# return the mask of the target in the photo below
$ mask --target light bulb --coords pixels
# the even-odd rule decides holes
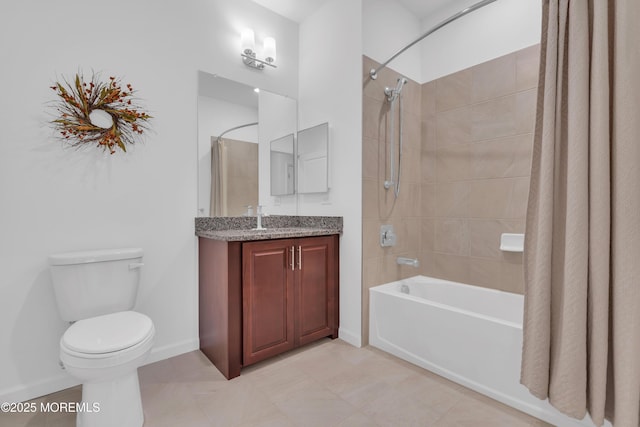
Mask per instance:
[[[264,40],[264,52],[265,60],[270,63],[275,62],[276,58],[276,42],[274,38],[272,37],[266,37]]]
[[[254,33],[253,29],[244,29],[241,33],[241,49],[243,53],[249,55],[253,53],[255,48]]]

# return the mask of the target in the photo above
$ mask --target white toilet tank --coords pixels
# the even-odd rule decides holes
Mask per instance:
[[[75,321],[106,314],[122,311],[131,310],[134,306],[138,289],[143,252],[141,248],[126,248],[53,254],[49,256],[49,261],[54,290],[60,315],[64,321]]]

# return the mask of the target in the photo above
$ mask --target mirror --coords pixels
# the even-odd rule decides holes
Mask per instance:
[[[297,129],[297,102],[293,99],[263,90],[257,91],[254,87],[199,70],[198,75],[198,216],[238,216],[246,214],[248,205],[254,208],[259,204],[265,206],[265,211],[270,214],[296,215],[296,197],[290,193],[271,197],[270,142],[286,135],[293,137]]]
[[[328,177],[328,123],[324,123],[319,125],[299,131],[297,139],[297,157],[298,193],[314,193],[327,192],[329,188]]]
[[[294,178],[295,174],[294,169],[294,135],[290,134],[275,140],[271,141],[270,148],[270,166],[271,196],[289,195],[294,194]]]

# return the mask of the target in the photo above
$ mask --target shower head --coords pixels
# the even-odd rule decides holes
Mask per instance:
[[[384,92],[389,102],[393,102],[401,92],[403,87],[403,85],[407,83],[407,79],[403,77],[397,79],[397,84],[395,88],[393,88],[385,87]]]

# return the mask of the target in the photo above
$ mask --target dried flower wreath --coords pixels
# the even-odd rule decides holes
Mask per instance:
[[[152,117],[135,104],[133,96],[135,92],[130,83],[123,90],[120,78],[110,77],[108,82],[101,82],[98,75],[94,73],[90,81],[86,83],[82,74],[75,74],[74,85],[63,79],[63,83],[57,82],[51,88],[59,96],[54,105],[59,116],[52,123],[60,138],[77,147],[87,144],[95,144],[114,155],[116,146],[126,152],[126,145],[135,143],[148,127],[148,122]]]

